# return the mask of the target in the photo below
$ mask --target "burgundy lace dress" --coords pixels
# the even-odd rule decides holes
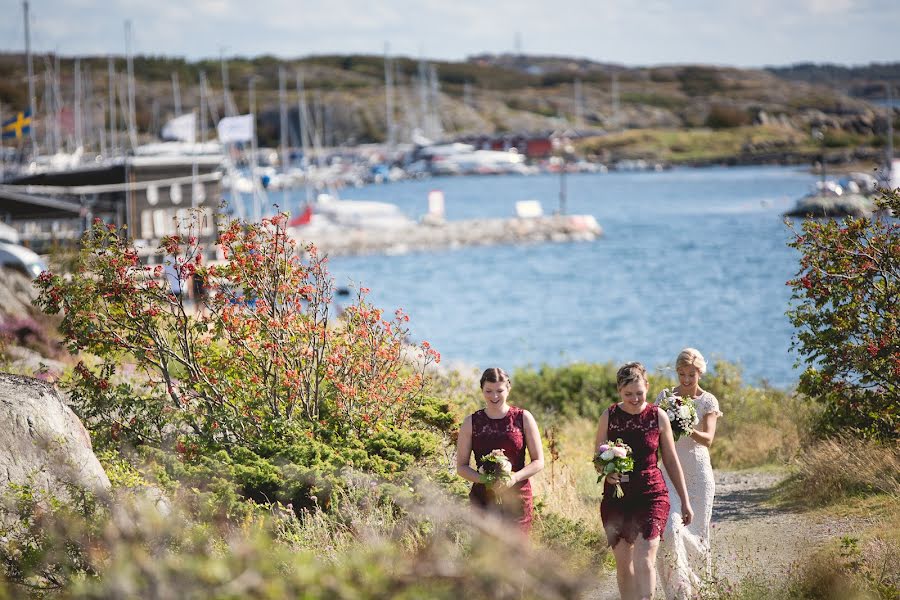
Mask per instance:
[[[511,406],[505,416],[499,419],[493,419],[487,416],[483,409],[472,414],[472,447],[476,460],[477,468],[482,466],[482,458],[496,449],[502,449],[512,464],[513,471],[518,471],[525,467],[525,454],[526,448],[523,409]],[[469,495],[472,504],[490,510],[499,512],[515,520],[523,532],[527,533],[531,530],[533,502],[530,479],[517,483],[503,495],[502,504],[497,502],[493,492],[480,483],[474,483]]]
[[[629,481],[621,483],[624,494],[622,498],[616,498],[614,486],[606,484],[601,505],[601,516],[609,545],[613,548],[622,538],[632,544],[640,534],[647,540],[662,536],[668,518],[670,505],[667,489],[662,473],[657,464],[657,453],[659,442],[658,408],[649,402],[642,412],[636,415],[631,415],[615,404],[609,408],[608,439],[614,441],[619,438],[633,450],[634,470],[628,474]]]

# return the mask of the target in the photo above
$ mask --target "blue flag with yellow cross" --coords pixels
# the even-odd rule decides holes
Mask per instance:
[[[24,111],[20,111],[12,118],[3,121],[2,126],[2,139],[21,139],[25,136],[30,134],[32,121],[31,109],[29,108]]]

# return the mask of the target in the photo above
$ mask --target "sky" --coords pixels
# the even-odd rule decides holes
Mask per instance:
[[[809,62],[851,65],[900,61],[900,0],[546,0],[30,0],[32,49],[36,53],[56,52],[64,56],[125,54],[125,20],[131,20],[133,31],[132,53],[198,59],[269,54],[288,59],[317,54],[382,54],[388,43],[391,55],[457,61],[476,54],[518,52],[536,55],[570,56],[633,66],[688,63],[755,67]],[[19,0],[0,0],[4,15],[0,27],[0,51],[24,51],[23,3]]]

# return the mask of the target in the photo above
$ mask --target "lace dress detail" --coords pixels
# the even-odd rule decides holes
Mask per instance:
[[[681,521],[681,503],[667,474],[665,474],[665,482],[671,497],[671,510],[666,525],[666,535],[658,553],[658,571],[667,600],[692,598],[696,595],[703,580],[709,578],[711,566],[710,526],[715,487],[708,448],[686,435],[676,442],[675,447],[684,476],[689,499],[694,512],[694,520],[686,528]],[[694,399],[698,417],[702,420],[706,414],[713,413],[722,416],[717,399],[713,394],[704,391],[700,396]],[[657,404],[663,399],[662,392],[656,399]]]
[[[619,438],[631,447],[635,470],[628,474],[628,481],[621,484],[624,494],[622,498],[615,498],[614,486],[605,484],[604,495],[601,505],[601,516],[609,545],[613,547],[622,539],[632,544],[640,533],[647,540],[662,536],[669,511],[669,496],[658,464],[657,453],[659,442],[658,408],[649,403],[641,413],[634,415],[628,413],[615,404],[609,408],[607,439],[614,441]]]
[[[524,409],[511,406],[505,416],[499,419],[493,419],[487,416],[483,408],[472,414],[472,449],[474,453],[477,467],[481,467],[483,457],[496,449],[502,449],[512,465],[513,471],[520,471],[525,465],[526,442],[524,424]],[[524,533],[530,532],[532,522],[533,502],[530,479],[515,484],[511,489],[519,492],[504,494],[502,504],[497,503],[493,492],[480,483],[474,483],[469,495],[471,503],[486,509],[499,512],[516,521]]]

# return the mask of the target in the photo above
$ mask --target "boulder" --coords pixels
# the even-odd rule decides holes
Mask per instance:
[[[48,383],[28,377],[0,373],[0,448],[0,491],[9,484],[30,484],[59,498],[67,498],[67,485],[72,484],[104,497],[110,489],[110,481],[92,450],[89,434],[79,419],[63,401],[57,391]]]
[[[783,214],[788,217],[826,218],[833,217],[867,217],[872,215],[876,208],[873,200],[860,194],[845,194],[840,196],[823,194],[813,194],[799,199],[791,210]]]
[[[32,305],[32,301],[37,297],[37,291],[28,277],[11,269],[0,267],[0,321],[16,318],[32,316],[40,314],[40,310]]]

